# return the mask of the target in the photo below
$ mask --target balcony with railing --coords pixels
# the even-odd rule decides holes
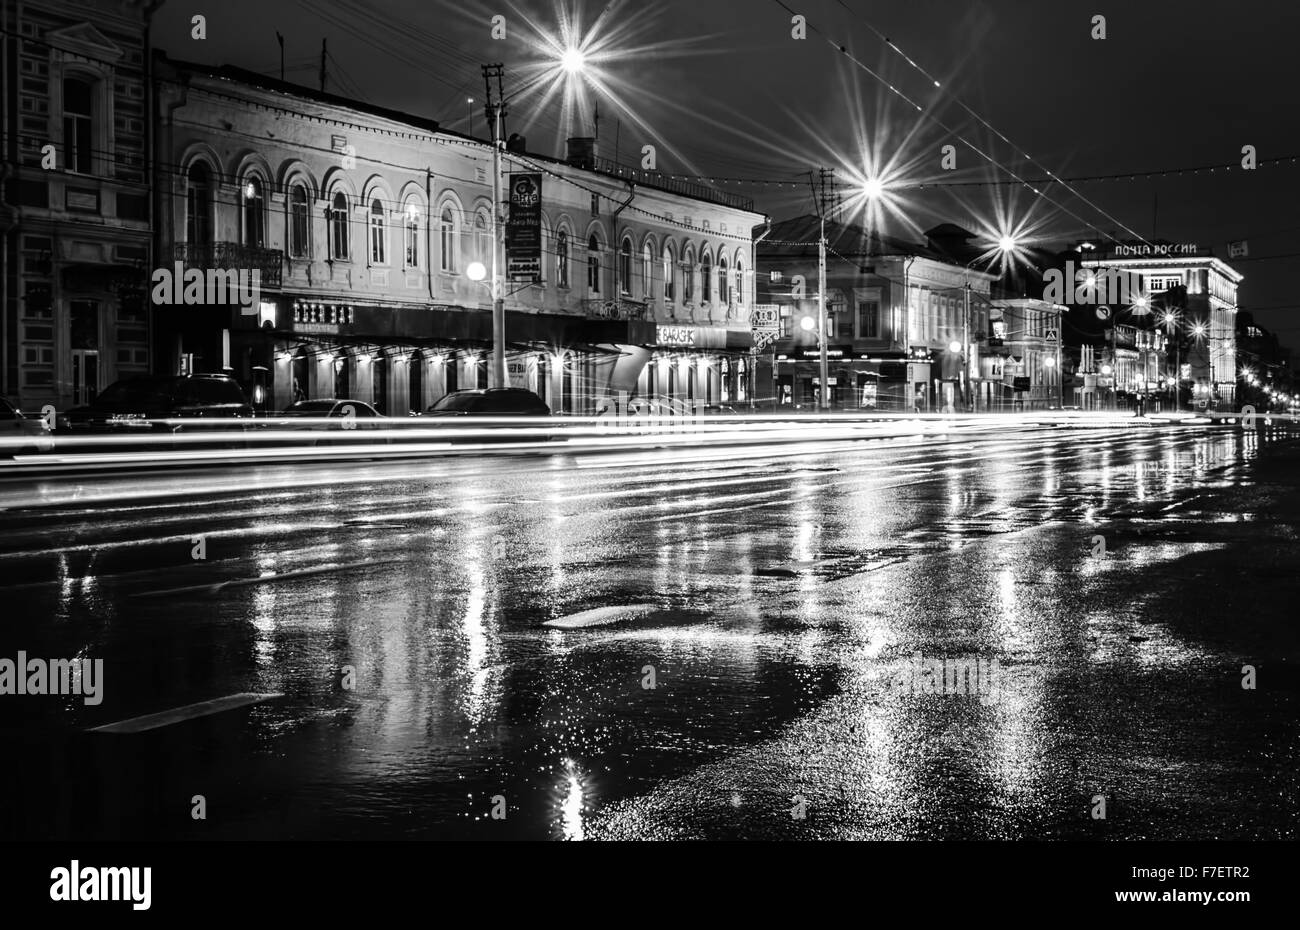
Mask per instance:
[[[208,244],[176,243],[173,249],[173,261],[182,261],[184,268],[259,271],[261,287],[280,287],[284,254],[281,250],[253,247],[231,242],[217,242]]]

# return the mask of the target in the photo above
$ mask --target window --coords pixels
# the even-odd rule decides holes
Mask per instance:
[[[67,77],[63,82],[64,141],[66,152],[66,163],[69,170],[82,174],[90,174],[93,168],[93,85],[87,80]]]
[[[489,227],[488,216],[485,212],[480,211],[475,214],[475,249],[478,260],[486,265],[490,265],[492,258],[492,239]]]
[[[599,243],[594,233],[588,240],[588,274],[587,283],[589,292],[596,295],[600,294],[600,272]]]
[[[632,241],[626,237],[622,242],[619,259],[619,289],[621,294],[625,296],[631,296],[632,262]]]
[[[305,258],[309,255],[308,234],[309,227],[308,220],[308,203],[307,190],[303,184],[299,183],[292,186],[290,194],[290,217],[289,244],[291,257],[298,258]]]
[[[694,297],[694,253],[693,249],[688,249],[684,257],[682,266],[683,278],[683,297],[686,302],[692,301]]]
[[[654,298],[653,288],[653,253],[649,242],[643,245],[642,254],[643,297],[648,301]]]
[[[743,306],[745,302],[745,271],[743,261],[737,258],[736,269],[736,293],[735,297],[737,305]]]
[[[441,270],[445,273],[454,273],[456,269],[456,223],[454,213],[450,207],[445,207],[441,214],[439,228],[440,236]]]
[[[384,208],[382,202],[377,198],[372,201],[369,224],[370,240],[370,258],[371,264],[383,265],[387,263],[386,250],[386,234]]]
[[[842,293],[838,291],[829,291],[827,299],[827,336],[833,338],[852,339],[854,322],[847,312],[847,308]]]
[[[675,278],[674,259],[671,246],[666,244],[662,254],[663,290],[664,301],[671,303],[675,300]]]
[[[702,257],[701,276],[701,282],[702,288],[701,299],[703,303],[708,303],[712,300],[713,282],[713,270],[711,257],[707,253]]]
[[[212,220],[211,183],[209,169],[204,162],[195,162],[190,168],[187,176],[186,225],[186,241],[192,246],[206,246],[212,243]]]
[[[879,316],[879,301],[858,301],[857,317],[857,338],[868,339],[876,339],[880,337]]]
[[[600,198],[598,194],[591,194],[591,213],[593,217],[599,216],[600,208]]]
[[[420,267],[419,237],[420,231],[419,224],[421,213],[419,203],[412,201],[407,204],[405,215],[403,239],[404,249],[404,263],[406,268],[416,269]]]
[[[350,254],[349,247],[349,208],[347,196],[342,192],[337,192],[334,197],[332,209],[330,215],[331,239],[331,257],[335,260],[348,260]]]
[[[264,244],[265,216],[265,205],[262,182],[258,177],[248,177],[243,189],[243,240],[245,245],[255,248],[261,248]]]
[[[720,257],[718,265],[718,298],[719,302],[725,304],[729,303],[731,298],[730,289],[730,280],[728,272],[728,266],[725,257]]]
[[[569,284],[569,238],[567,232],[561,230],[557,236],[556,253],[558,286],[568,288]]]

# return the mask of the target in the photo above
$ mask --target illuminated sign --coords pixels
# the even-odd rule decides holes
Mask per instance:
[[[293,330],[300,333],[311,334],[338,334],[340,326],[354,324],[354,307],[342,305],[307,303],[294,303]]]
[[[659,325],[657,329],[656,341],[658,345],[676,347],[694,347],[696,343],[696,328],[685,326],[667,326]]]

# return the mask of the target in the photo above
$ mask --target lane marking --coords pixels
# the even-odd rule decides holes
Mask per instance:
[[[167,595],[194,592],[203,592],[215,594],[227,587],[241,587],[322,574],[339,571],[347,571],[402,563],[404,560],[395,559],[361,563],[335,564],[320,566],[315,568],[268,574],[252,578],[239,579],[146,592],[134,593],[130,597],[155,597]]]
[[[241,693],[184,706],[161,712],[132,718],[114,723],[92,728],[88,732],[123,734],[143,732],[234,709],[285,697],[283,693]]]

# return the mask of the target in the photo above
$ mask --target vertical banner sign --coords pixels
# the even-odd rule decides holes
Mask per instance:
[[[510,208],[506,232],[507,275],[510,280],[524,280],[539,284],[542,279],[541,260],[542,242],[541,219],[541,197],[542,175],[538,173],[511,173],[509,186]]]

